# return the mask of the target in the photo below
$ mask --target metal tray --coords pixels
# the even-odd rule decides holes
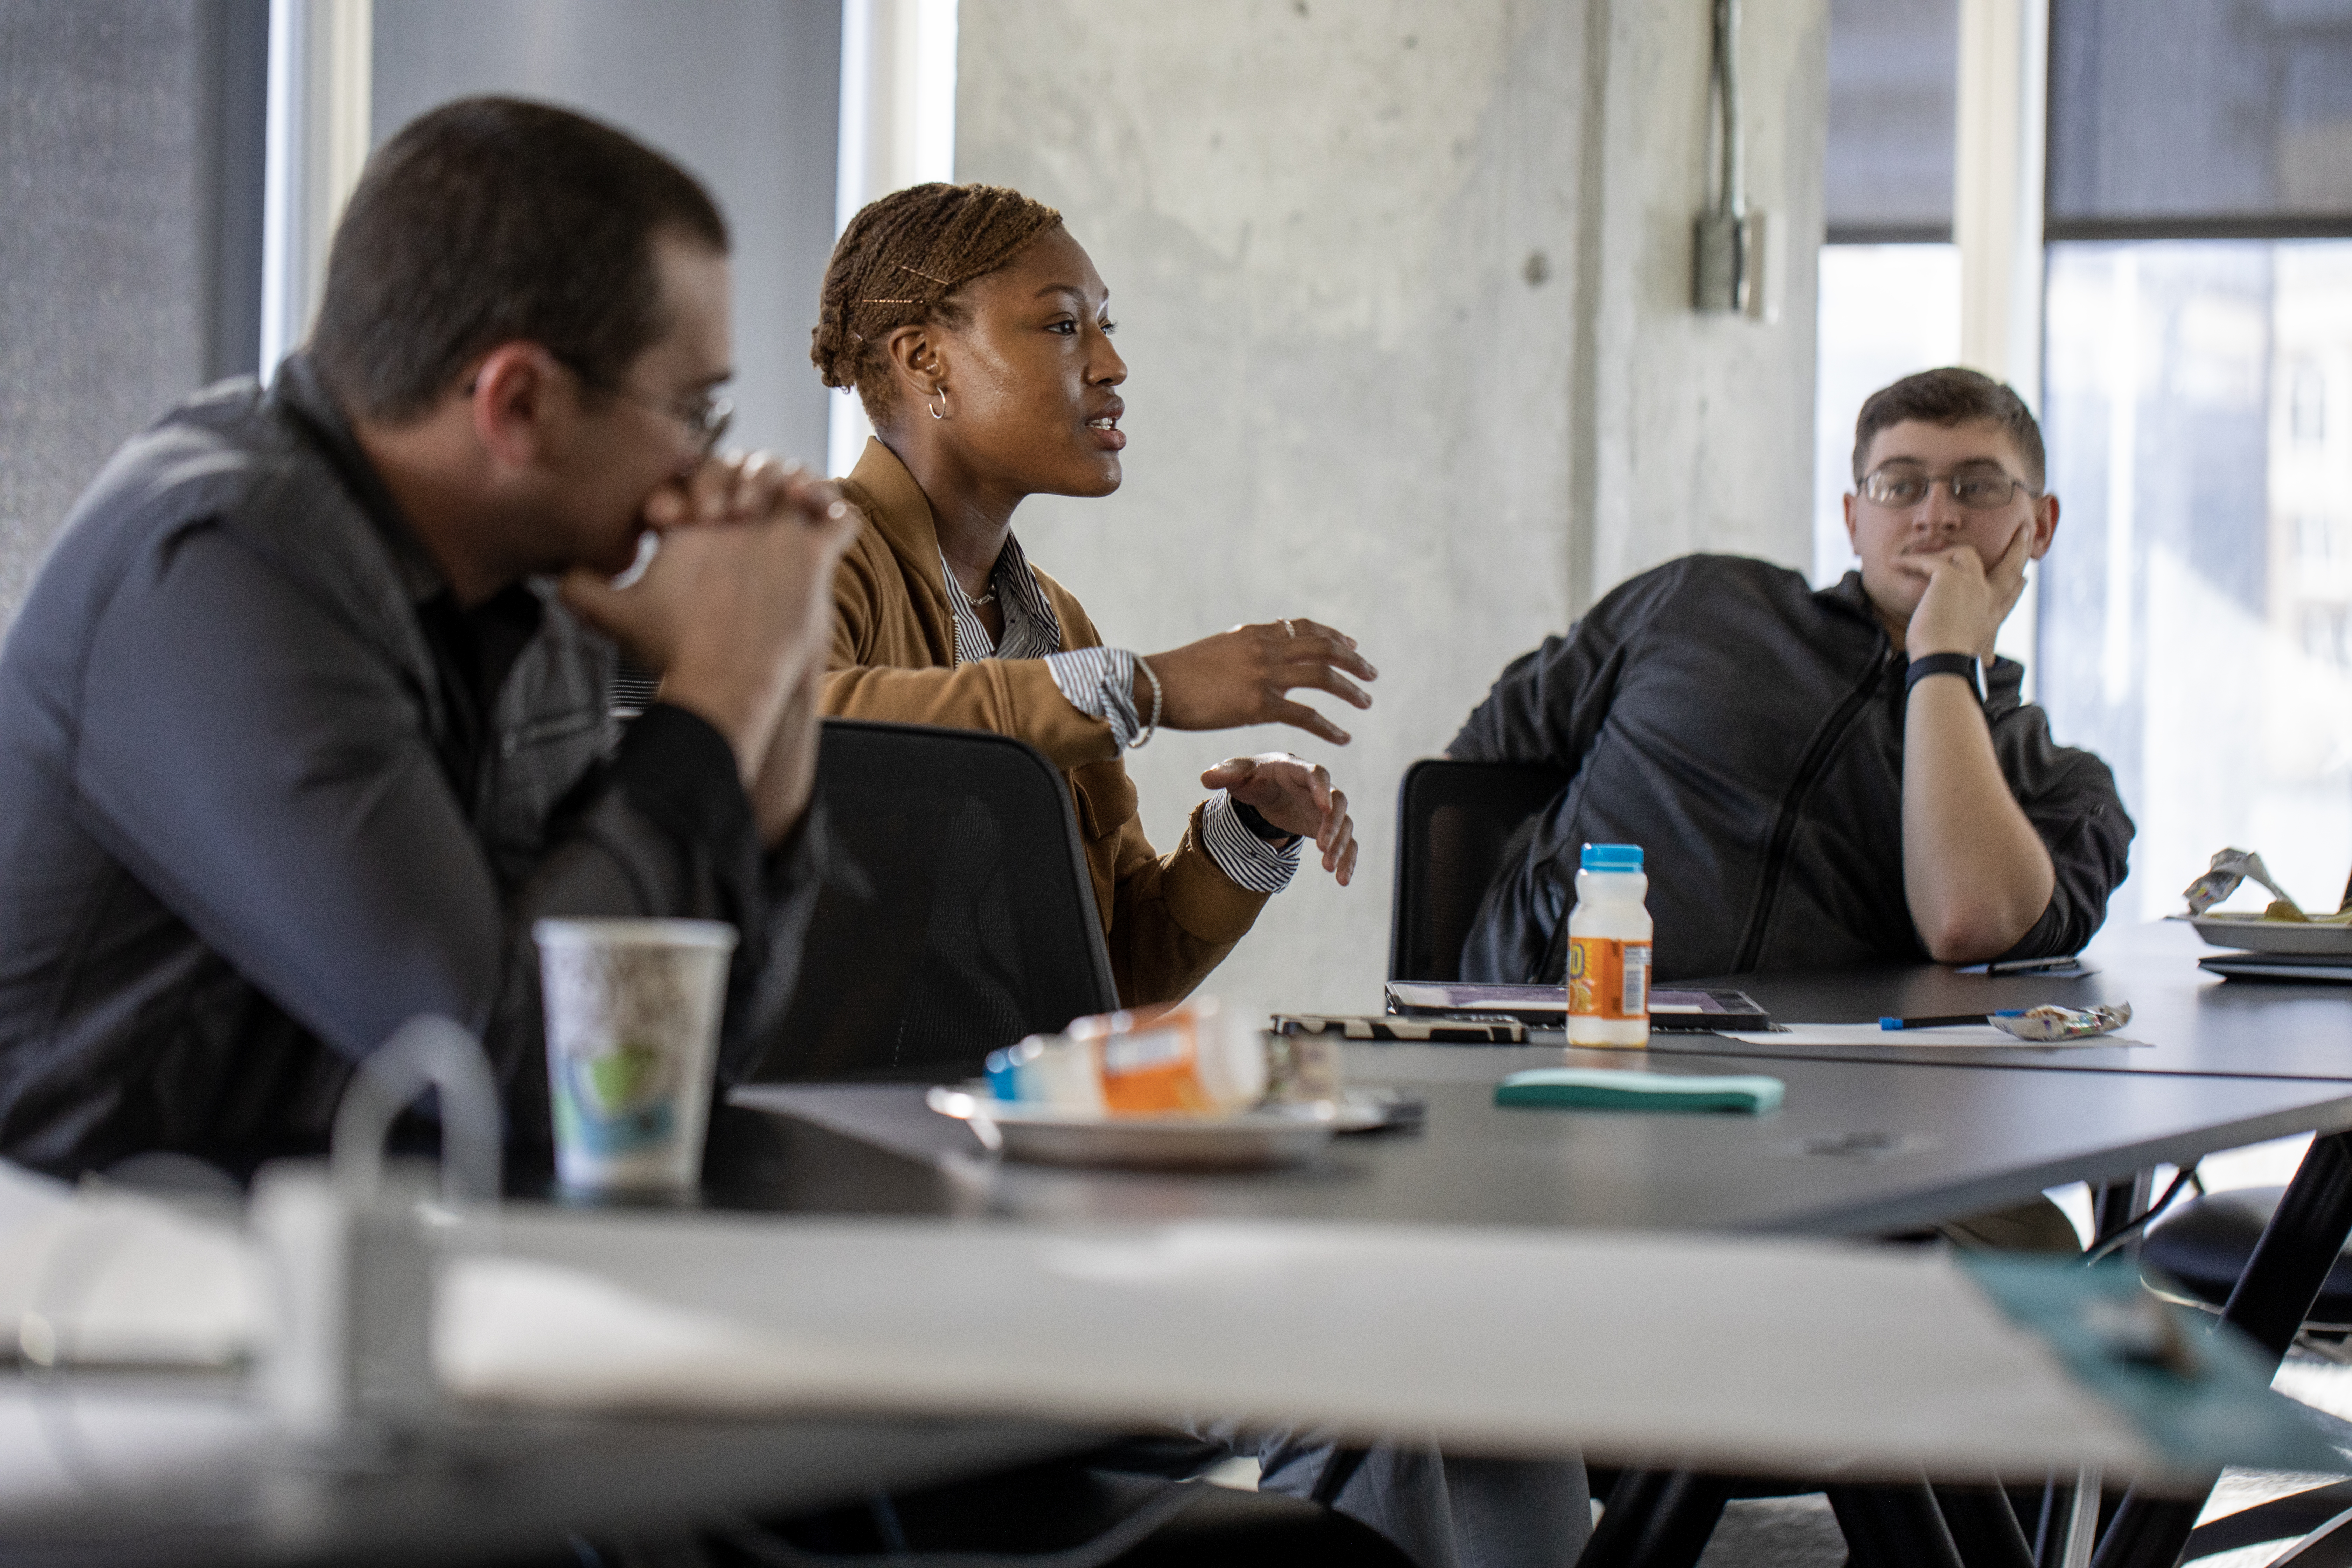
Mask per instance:
[[[2265,952],[2352,957],[2352,925],[2305,923],[2266,920],[2252,914],[2208,914],[2201,916],[2175,916],[2193,925],[2207,942],[2218,947]]]
[[[1388,1112],[1379,1106],[1353,1102],[1267,1107],[1226,1118],[1108,1119],[1060,1108],[1003,1101],[972,1089],[939,1086],[929,1089],[926,1101],[935,1112],[968,1122],[984,1145],[1010,1159],[1053,1164],[1198,1171],[1268,1169],[1311,1162],[1339,1131],[1365,1131],[1384,1124]]]

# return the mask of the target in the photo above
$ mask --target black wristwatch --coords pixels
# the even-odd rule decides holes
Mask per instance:
[[[1908,665],[1906,679],[1906,697],[1923,679],[1933,676],[1948,674],[1958,676],[1967,680],[1981,703],[1983,698],[1980,661],[1974,656],[1958,653],[1935,653],[1913,659]]]
[[[1244,826],[1258,837],[1281,848],[1300,837],[1273,826],[1253,805],[1229,797],[1232,806]]]

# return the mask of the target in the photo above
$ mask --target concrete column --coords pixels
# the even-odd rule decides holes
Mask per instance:
[[[1809,561],[1813,289],[1826,62],[1826,0],[1746,0],[1750,198],[1778,232],[1766,281],[1780,300],[1777,321],[1701,319],[1690,310],[1690,229],[1706,199],[1710,8],[1701,1],[1192,0],[1179,7],[1073,0],[992,0],[961,14],[957,177],[1009,184],[1059,206],[1108,282],[1129,369],[1126,487],[1108,501],[1031,500],[1015,521],[1031,556],[1077,593],[1109,642],[1149,654],[1239,622],[1311,616],[1353,633],[1382,673],[1370,714],[1319,701],[1356,740],[1338,750],[1291,729],[1162,737],[1130,759],[1155,844],[1173,843],[1205,766],[1228,754],[1285,748],[1328,763],[1350,796],[1366,853],[1352,889],[1309,867],[1210,984],[1244,1005],[1377,1011],[1386,957],[1396,785],[1410,760],[1441,752],[1499,670],[1622,576],[1690,549],[1738,549],[1802,566]]]
[[[1591,448],[1580,489],[1579,534],[1586,551],[1579,607],[1624,578],[1678,555],[1699,551],[1753,554],[1802,570],[1810,566],[1817,255],[1822,234],[1828,20],[1826,0],[1743,0],[1742,68],[1748,206],[1764,216],[1761,315],[1701,314],[1691,310],[1693,220],[1709,201],[1711,6],[1703,0],[1587,0],[1607,54],[1595,62],[1598,170],[1585,215],[1591,302],[1586,321],[1591,384],[1577,419]]]

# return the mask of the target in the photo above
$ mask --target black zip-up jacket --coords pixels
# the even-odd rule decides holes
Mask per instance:
[[[1752,559],[1694,554],[1620,584],[1573,627],[1512,663],[1448,749],[1455,759],[1551,763],[1571,780],[1534,824],[1526,852],[1505,865],[1488,891],[1463,956],[1464,979],[1555,983],[1564,976],[1565,929],[1582,843],[1620,841],[1643,847],[1661,978],[1927,960],[1904,895],[1901,816],[1906,667],[1871,610],[1857,573],[1817,592],[1797,573]],[[2002,773],[2051,854],[2056,879],[2049,907],[2006,957],[2056,955],[2078,951],[2101,924],[2134,833],[2107,766],[2092,753],[2054,744],[2044,711],[2020,700],[2022,666],[2001,658],[1987,672],[1985,710]]]
[[[0,649],[0,1155],[68,1173],[150,1150],[187,1151],[242,1170],[267,1154],[319,1148],[355,1063],[412,1014],[437,1011],[481,1033],[499,1077],[513,1142],[543,1149],[551,1137],[532,920],[544,915],[692,916],[738,926],[719,1072],[740,1074],[787,1003],[821,874],[818,826],[763,852],[730,743],[696,714],[656,703],[623,736],[608,709],[614,647],[570,616],[545,584],[520,585],[462,609],[301,355],[295,356],[266,394],[249,379],[204,390],[118,451],[74,510]]]

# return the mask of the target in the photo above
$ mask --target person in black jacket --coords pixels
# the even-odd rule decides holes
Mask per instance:
[[[0,1155],[67,1174],[168,1149],[246,1170],[266,1155],[320,1147],[353,1065],[414,1014],[442,1013],[483,1034],[519,1145],[550,1142],[532,920],[541,915],[697,916],[737,926],[721,1071],[738,1070],[787,1000],[819,878],[809,802],[832,570],[856,523],[831,487],[764,460],[713,460],[730,363],[726,227],[692,177],[614,130],[548,106],[476,99],[433,110],[376,153],[337,231],[315,333],[265,389],[247,378],[202,390],[117,452],[70,514],[0,654]],[[667,681],[624,736],[607,704],[617,638]],[[650,527],[664,542],[640,580],[614,589]]]
[[[1660,978],[1925,960],[1955,963],[2073,953],[2100,927],[2134,834],[2108,767],[2092,753],[2054,744],[2044,711],[2020,700],[2022,667],[1992,652],[1996,633],[2021,594],[2027,563],[2049,551],[2059,521],[2036,421],[2011,388],[1969,370],[1937,369],[1874,393],[1860,412],[1845,516],[1861,569],[1816,592],[1800,574],[1751,559],[1696,554],[1622,584],[1570,630],[1512,663],[1448,748],[1452,758],[1551,763],[1570,779],[1487,892],[1462,958],[1464,979],[1557,984],[1564,977],[1567,917],[1582,843],[1627,842],[1644,847]]]

